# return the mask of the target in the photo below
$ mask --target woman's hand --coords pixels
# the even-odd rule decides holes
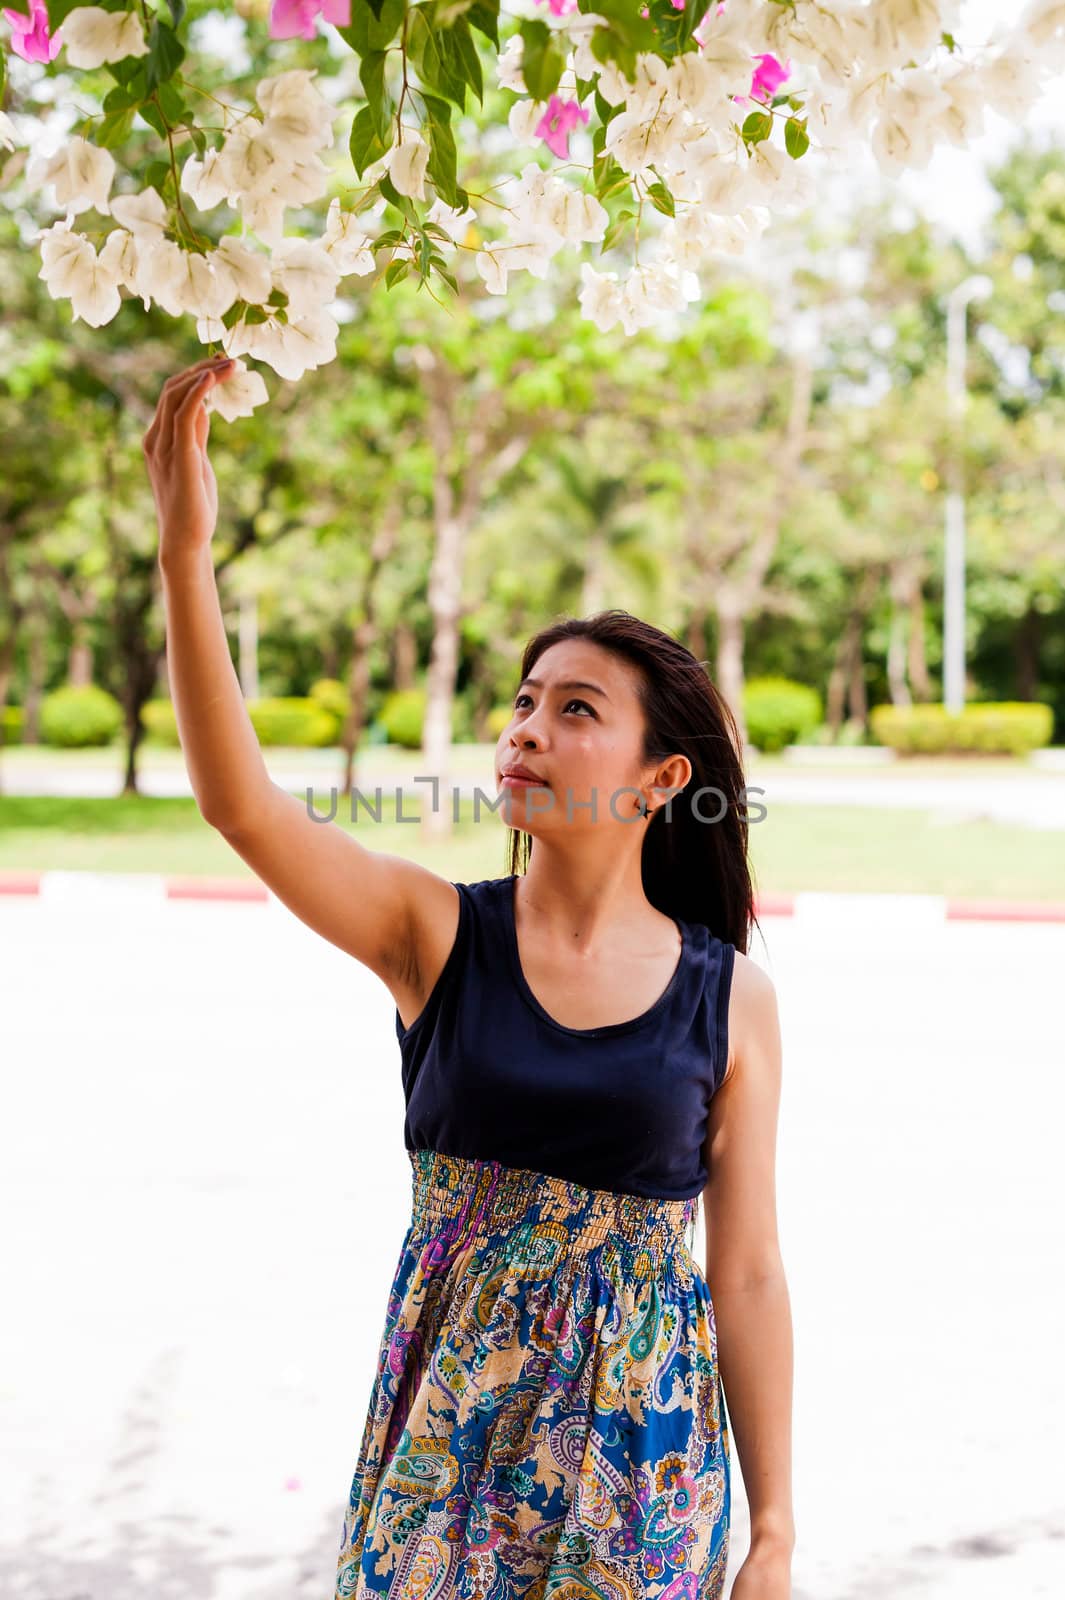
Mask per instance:
[[[731,1590],[731,1600],[791,1600],[791,1557],[787,1551],[776,1547],[764,1548],[754,1545],[738,1571]]]
[[[159,561],[197,553],[209,545],[216,525],[218,506],[217,483],[206,449],[210,420],[203,401],[213,385],[234,369],[231,360],[213,358],[199,362],[165,381],[154,416],[142,444],[157,510],[160,538]]]

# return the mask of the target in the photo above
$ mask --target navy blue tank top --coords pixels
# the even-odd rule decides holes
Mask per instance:
[[[591,1029],[573,1029],[554,1020],[536,1000],[521,970],[514,919],[515,874],[502,878],[454,884],[460,899],[457,935],[430,997],[408,1029],[395,1012],[406,1107],[404,1145],[536,1170],[592,1187],[667,1199],[684,1199],[700,1194],[708,1179],[704,1157],[709,1102],[725,1073],[729,993],[736,946],[719,940],[704,924],[678,921],[683,950],[671,981],[654,1005],[634,1019]]]

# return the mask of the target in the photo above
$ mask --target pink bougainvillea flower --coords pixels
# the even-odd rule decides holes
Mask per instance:
[[[565,16],[577,9],[578,4],[578,0],[548,0],[549,7],[552,14],[556,16]],[[542,3],[542,0],[536,0],[536,3]]]
[[[11,48],[15,54],[28,61],[48,63],[54,59],[62,45],[61,30],[50,36],[48,12],[45,0],[31,0],[30,16],[5,8],[2,14],[12,28]]]
[[[326,21],[338,26],[350,26],[350,0],[272,0],[269,21],[269,37],[276,39],[300,36],[306,39],[313,39],[317,34],[316,24],[319,14]]]
[[[774,55],[766,53],[753,57],[759,64],[754,73],[750,92],[752,97],[759,100],[769,100],[790,75],[790,60],[785,66]]]
[[[544,115],[534,130],[536,136],[542,137],[554,154],[561,158],[568,158],[568,135],[579,120],[588,121],[589,115],[587,108],[580,107],[577,101],[562,101],[557,93],[552,93]]]

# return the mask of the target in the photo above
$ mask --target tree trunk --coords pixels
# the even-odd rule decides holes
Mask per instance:
[[[743,708],[744,696],[744,667],[745,621],[741,607],[730,603],[727,592],[719,594],[717,609],[718,635],[716,666],[716,685],[731,709],[738,725],[742,746],[747,744],[747,731]]]
[[[908,707],[913,703],[907,678],[907,626],[910,616],[910,597],[912,590],[911,570],[903,559],[890,568],[889,589],[891,612],[886,666],[890,697],[893,705]]]
[[[1039,658],[1041,638],[1041,616],[1029,602],[1028,608],[1020,620],[1014,638],[1017,697],[1019,701],[1032,701],[1038,697],[1039,671]]]
[[[928,703],[933,699],[933,689],[927,662],[924,596],[921,571],[915,571],[910,598],[910,622],[908,644],[908,669],[910,685],[917,702]]]
[[[26,608],[24,635],[26,642],[26,681],[22,742],[27,745],[38,745],[40,737],[39,726],[41,701],[43,697],[47,675],[47,612],[44,603],[44,593],[39,570],[34,571],[35,580],[32,604]]]
[[[407,690],[415,687],[417,668],[417,641],[413,627],[405,620],[400,619],[396,622],[392,636],[392,681],[396,690]]]
[[[68,660],[67,681],[72,687],[85,687],[93,683],[94,658],[88,619],[84,619],[75,626]]]
[[[362,618],[352,632],[352,649],[348,674],[349,711],[341,732],[341,745],[343,753],[342,794],[346,799],[351,796],[355,780],[356,751],[366,722],[370,685],[370,652],[379,635],[377,608],[377,588],[379,577],[396,544],[401,517],[401,505],[397,495],[390,503],[383,515],[380,527],[371,546],[369,566],[363,585]]]
[[[238,603],[238,644],[239,676],[242,692],[246,701],[258,699],[260,694],[258,663],[258,602],[254,594],[242,594]]]

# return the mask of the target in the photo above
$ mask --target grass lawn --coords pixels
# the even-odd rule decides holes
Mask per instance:
[[[944,822],[936,813],[901,809],[780,804],[750,829],[756,887],[762,892],[910,892],[959,896],[1065,900],[1065,855],[1060,834],[985,820]],[[0,870],[81,870],[108,872],[252,876],[244,862],[201,818],[193,799],[136,797],[110,799],[0,796]],[[340,824],[369,848],[411,856],[446,877],[468,881],[504,874],[506,831],[501,819],[484,812],[475,824],[468,804],[450,839],[426,849],[417,823],[395,823],[393,806],[386,799],[380,824],[361,812],[359,822]],[[404,813],[417,816],[417,802],[407,799]]]

